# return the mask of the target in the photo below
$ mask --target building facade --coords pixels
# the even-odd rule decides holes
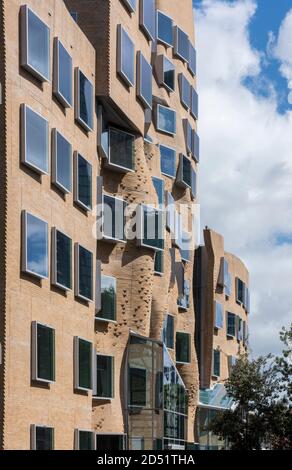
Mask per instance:
[[[197,202],[196,177],[199,160],[199,139],[197,134],[198,100],[196,89],[196,57],[192,0],[184,0],[184,8],[175,0],[25,0],[0,0],[0,74],[2,101],[0,106],[1,202],[1,304],[0,427],[1,449],[145,449],[184,448],[194,443],[194,425],[199,386],[197,361],[194,338],[195,320],[192,283],[194,259],[194,208]]]
[[[239,354],[248,350],[248,318],[250,310],[249,274],[243,262],[236,256],[224,250],[224,240],[222,236],[208,228],[204,229],[204,244],[196,249],[194,280],[194,294],[196,318],[196,347],[198,359],[200,382],[199,404],[197,412],[196,427],[196,441],[202,449],[214,449],[226,447],[226,443],[220,441],[209,429],[209,423],[218,410],[227,409],[232,406],[232,402],[226,394],[224,383],[229,376]]]

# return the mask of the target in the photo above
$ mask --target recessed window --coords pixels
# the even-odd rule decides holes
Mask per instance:
[[[185,155],[181,154],[180,157],[180,162],[176,181],[178,185],[183,187],[186,188],[191,188],[192,186],[192,169],[191,160],[186,157]]]
[[[188,119],[183,119],[183,123],[184,133],[185,137],[186,149],[189,154],[192,153],[193,143],[192,141],[193,137],[193,131]]]
[[[62,192],[66,193],[70,193],[72,190],[72,146],[67,140],[60,132],[53,128],[52,141],[53,139],[52,146],[53,147],[52,152],[53,159],[52,166],[52,181]]]
[[[190,343],[191,339],[191,335],[187,333],[181,332],[177,332],[176,335],[176,362],[179,363],[185,363],[187,364],[191,362],[190,359],[190,349],[191,345]]]
[[[192,155],[194,159],[197,163],[199,163],[200,157],[200,140],[198,135],[195,130],[192,130]]]
[[[164,180],[160,178],[156,177],[152,177],[152,181],[157,195],[158,201],[159,206],[162,208],[164,204]]]
[[[103,207],[102,236],[105,241],[120,242],[126,241],[125,231],[126,217],[125,213],[126,209],[126,203],[123,199],[103,194]]]
[[[215,377],[219,377],[220,375],[220,350],[219,350],[215,349],[217,350],[213,350],[213,376]]]
[[[134,161],[135,153],[135,135],[117,129],[111,128],[109,131],[109,150],[108,165],[118,171],[124,172],[133,171],[135,170],[135,165]]]
[[[116,321],[116,298],[117,286],[116,279],[113,277],[102,275],[101,278],[101,310],[96,314],[96,318],[108,321]]]
[[[161,275],[163,274],[164,270],[164,252],[162,251],[156,251],[154,261],[154,274]]]
[[[43,82],[45,81],[49,81],[50,77],[50,28],[26,5],[21,7],[21,65],[38,79]]]
[[[189,42],[189,60],[188,67],[193,76],[197,75],[196,74],[196,50],[194,46]]]
[[[176,153],[175,149],[161,145],[159,146],[160,150],[160,159],[161,173],[172,178],[175,178],[176,172]]]
[[[215,301],[214,304],[215,313],[214,326],[217,329],[222,329],[223,327],[223,304],[219,302]]]
[[[155,37],[155,0],[141,0],[140,9],[140,25],[142,28],[148,39],[153,41]]]
[[[139,245],[145,247],[156,250],[164,250],[164,212],[153,207],[149,205],[141,204],[138,209],[137,213],[138,217],[137,230],[138,239],[137,240]]]
[[[138,66],[137,87],[137,94],[140,99],[145,107],[152,109],[152,66],[148,62],[140,51],[139,51],[137,55]]]
[[[166,214],[166,227],[173,235],[175,232],[175,218],[176,220],[175,213],[175,201],[171,193],[167,191],[166,198],[167,209]]]
[[[49,128],[48,121],[29,107],[23,104],[21,107],[22,126],[21,159],[23,163],[31,168],[39,174],[48,174],[49,156]]]
[[[156,114],[157,112],[156,121],[156,126],[158,131],[168,134],[173,135],[177,134],[176,133],[176,114],[175,110],[172,109],[161,105],[157,105]]]
[[[78,450],[95,450],[95,433],[91,431],[76,429],[75,432],[75,449]]]
[[[164,86],[169,92],[173,92],[175,89],[175,66],[167,57],[163,55],[159,55],[156,60],[155,67],[158,83],[160,86]]]
[[[76,336],[74,339],[74,382],[75,390],[79,390],[86,391],[92,390],[93,384],[93,350],[92,343],[82,338]]]
[[[191,260],[191,249],[192,235],[190,232],[182,231],[181,230],[181,234],[180,251],[181,257],[183,261],[188,262]]]
[[[76,279],[75,286],[76,288],[75,293],[76,297],[86,301],[93,301],[93,254],[78,243],[75,246],[75,267]]]
[[[48,223],[23,210],[22,215],[22,271],[40,278],[48,278]]]
[[[125,5],[130,12],[134,12],[136,9],[136,0],[122,0]]]
[[[75,181],[74,190],[74,199],[76,204],[86,211],[90,211],[92,207],[92,165],[82,156],[76,152],[75,157],[75,176],[74,183]]]
[[[112,451],[117,451],[126,449],[126,435],[122,434],[96,434],[96,449],[100,451],[100,450],[105,451],[109,451],[109,449]]]
[[[72,240],[66,235],[60,231],[53,227],[52,235],[53,263],[52,276],[54,284],[64,290],[72,290]]]
[[[166,46],[173,47],[173,22],[172,18],[171,18],[160,11],[157,11],[157,40],[162,43],[166,45]]]
[[[52,328],[34,321],[32,324],[32,380],[40,382],[50,383],[55,381],[55,330]]]
[[[179,74],[179,80],[180,96],[181,102],[184,107],[188,110],[190,109],[191,105],[191,86],[190,84],[183,74]]]
[[[97,354],[96,357],[96,390],[94,390],[94,396],[103,399],[112,399],[114,396],[114,357],[105,355]]]
[[[235,337],[236,333],[236,315],[232,313],[228,312],[227,313],[227,336],[234,337]]]
[[[237,277],[236,278],[236,301],[241,304],[243,303],[244,299],[244,284],[242,280]]]
[[[120,76],[126,84],[130,87],[134,87],[134,72],[135,52],[135,48],[133,42],[127,33],[121,25],[118,25],[118,50],[117,71]]]
[[[176,26],[175,29],[174,51],[175,55],[176,55],[184,61],[187,62],[189,61],[189,41],[188,36],[183,30]]]
[[[34,450],[54,450],[54,428],[45,426],[33,425],[31,425],[31,449]]]
[[[167,314],[164,319],[163,332],[163,342],[165,343],[166,347],[170,349],[174,349],[174,319],[173,315]]]
[[[145,407],[147,402],[146,396],[147,384],[147,372],[146,368],[129,367],[129,406],[138,407]]]
[[[195,119],[198,119],[198,95],[196,91],[192,86],[191,89],[191,113]]]
[[[79,68],[76,68],[76,102],[77,106],[75,108],[75,117],[78,123],[83,126],[86,131],[93,131],[93,107],[94,103],[93,90],[93,85]]]
[[[72,87],[73,89],[72,80],[72,59],[71,57],[59,39],[55,38],[54,45],[54,78],[53,89],[54,93],[58,99],[65,108],[72,106]]]

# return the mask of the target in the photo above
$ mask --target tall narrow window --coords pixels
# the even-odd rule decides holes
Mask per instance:
[[[152,109],[152,66],[148,62],[140,51],[139,51],[137,55],[137,94],[140,99],[145,107]]]
[[[228,312],[227,313],[227,336],[231,337],[235,337],[236,333],[236,315],[232,313]]]
[[[125,30],[121,25],[118,25],[118,51],[117,58],[118,56],[117,65],[117,71],[120,76],[125,83],[130,87],[134,87],[134,73],[135,51],[135,47],[133,42]]]
[[[191,126],[188,119],[183,119],[183,124],[185,137],[186,147],[188,154],[192,153],[193,143],[192,141],[193,135],[192,127]]]
[[[55,330],[49,326],[41,324],[37,322],[32,322],[32,380],[40,382],[50,383],[55,381]]]
[[[241,304],[243,303],[244,299],[244,284],[242,280],[237,277],[236,278],[236,301]]]
[[[183,74],[181,73],[179,76],[180,96],[182,105],[188,110],[190,109],[191,105],[191,86],[190,84]]]
[[[79,337],[74,337],[74,375],[75,389],[78,390],[88,391],[92,389],[93,385],[93,352],[92,343],[86,340]]]
[[[165,317],[164,321],[163,330],[163,340],[167,348],[172,349],[174,349],[174,319],[173,315],[167,314]]]
[[[176,114],[175,110],[158,104],[156,110],[156,126],[158,131],[168,134],[173,135],[177,134],[176,133]]]
[[[160,86],[164,86],[167,90],[169,92],[173,92],[175,89],[175,65],[164,55],[158,55],[156,59],[155,66],[156,73],[158,82]]]
[[[22,270],[39,278],[48,278],[48,223],[23,210],[22,215]]]
[[[223,304],[219,302],[215,301],[214,304],[215,313],[214,317],[214,326],[216,329],[220,329],[223,328],[223,324],[224,320],[223,315]]]
[[[34,450],[54,450],[54,428],[45,426],[33,425],[31,425],[31,449]]]
[[[53,130],[52,138],[53,142],[53,148],[52,155],[53,153],[52,172],[52,181],[62,192],[66,193],[70,193],[72,190],[72,146],[58,130],[54,129]]]
[[[213,350],[213,376],[218,377],[220,377],[220,350],[216,349],[217,350]]]
[[[142,28],[148,39],[153,41],[155,38],[155,0],[141,0],[140,13],[140,24]]]
[[[75,432],[75,446],[74,446],[76,450],[95,450],[95,433],[91,431],[76,429]]]
[[[190,351],[191,343],[190,345],[191,336],[190,334],[182,332],[177,332],[176,335],[176,362],[179,363],[190,363]]]
[[[191,113],[195,119],[198,119],[198,95],[196,90],[192,87],[191,88]]]
[[[72,59],[71,57],[59,39],[55,37],[54,44],[54,76],[53,91],[57,98],[64,107],[67,108],[72,106],[72,75],[73,71],[72,66]]]
[[[116,321],[116,292],[117,290],[116,279],[113,277],[102,275],[101,278],[101,309],[96,315],[97,318],[107,321]]]
[[[109,356],[98,354],[96,356],[96,390],[94,390],[94,394],[97,398],[104,399],[112,399],[114,396],[114,358],[111,356]]]
[[[109,133],[109,151],[108,164],[112,167],[118,171],[124,172],[130,171],[134,171],[135,167],[134,156],[135,158],[135,135],[114,128],[110,128]]]
[[[47,174],[49,170],[49,128],[48,121],[39,114],[26,105],[22,105],[21,108],[22,139],[21,144],[21,159],[23,163],[31,168],[39,174]]]
[[[152,177],[152,181],[157,195],[159,207],[162,208],[163,208],[164,202],[164,180],[160,178],[156,177]]]
[[[196,74],[196,50],[194,46],[190,43],[189,44],[189,60],[188,67],[193,76],[197,75]]]
[[[180,157],[180,163],[177,175],[176,183],[180,186],[184,187],[185,188],[191,188],[192,186],[192,167],[191,160],[186,157],[185,155],[181,154]]]
[[[103,228],[102,233],[104,241],[117,242],[125,242],[126,240],[125,232],[126,216],[125,217],[126,209],[126,203],[123,199],[103,194]]]
[[[161,11],[157,11],[157,40],[167,46],[172,47],[173,45],[173,22],[172,18],[171,18],[162,12]]]
[[[158,275],[162,275],[164,272],[164,252],[162,251],[156,251],[154,261],[154,273]]]
[[[72,290],[72,240],[66,235],[60,231],[55,228],[53,228],[52,234],[53,262],[52,276],[54,284],[64,290]]]
[[[194,159],[197,163],[199,163],[200,157],[200,142],[199,137],[195,130],[193,130],[192,133],[192,155]]]
[[[164,250],[164,212],[160,210],[154,208],[148,205],[143,204],[139,206],[137,215],[138,219],[137,228],[137,240],[139,245],[145,247],[156,250]]]
[[[147,402],[146,397],[146,393],[147,385],[146,387],[147,377],[147,370],[143,368],[129,367],[129,406],[138,407],[145,407]]]
[[[188,36],[183,30],[176,26],[175,29],[175,33],[174,38],[175,36],[174,45],[174,51],[177,56],[184,61],[187,62],[189,61],[189,41]]]
[[[76,280],[75,284],[76,288],[75,291],[75,295],[81,299],[87,301],[93,301],[93,254],[78,243],[75,246],[75,262]]]
[[[80,207],[86,211],[90,211],[92,207],[92,166],[83,156],[76,152],[74,162],[75,162],[74,195],[74,200]]]
[[[94,98],[93,96],[94,92],[93,85],[79,68],[76,68],[76,100],[75,117],[78,123],[83,126],[86,131],[93,131],[93,114]]]

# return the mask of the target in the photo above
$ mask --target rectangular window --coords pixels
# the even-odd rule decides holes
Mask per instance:
[[[188,110],[190,109],[191,105],[191,86],[190,84],[183,74],[181,73],[178,78],[179,78],[180,96],[181,102],[184,107]]]
[[[173,234],[175,234],[175,217],[176,219],[175,212],[175,201],[171,193],[167,191],[166,196],[166,202],[167,206],[166,217],[166,228]]]
[[[192,169],[191,160],[186,157],[185,155],[181,154],[180,157],[180,162],[177,176],[176,183],[180,186],[186,188],[192,188]]]
[[[243,339],[243,322],[241,318],[239,317],[237,317],[237,339],[238,341],[242,341]]]
[[[34,450],[54,450],[54,428],[45,426],[35,425],[31,425],[31,449]]]
[[[101,319],[107,321],[116,321],[116,309],[117,287],[117,283],[115,278],[110,276],[102,275],[101,278],[101,310],[97,313],[96,318]]]
[[[156,110],[156,127],[158,131],[168,134],[173,135],[177,134],[176,133],[176,114],[175,110],[158,104]]]
[[[130,12],[134,12],[136,9],[136,0],[122,0],[125,5]]]
[[[158,83],[160,86],[164,86],[168,91],[169,92],[173,92],[175,89],[175,65],[164,55],[160,55],[156,58],[155,67]]]
[[[135,136],[127,132],[112,128],[110,128],[109,133],[109,155],[108,162],[109,166],[113,167],[118,171],[126,172],[135,170],[135,165],[134,161],[135,153]]]
[[[174,51],[175,55],[176,55],[181,59],[186,62],[190,61],[189,60],[189,42],[188,35],[182,30],[177,26],[175,28]]]
[[[191,169],[191,194],[193,198],[196,198],[197,196],[197,176],[196,172],[192,167]]]
[[[87,131],[93,131],[93,123],[94,91],[93,85],[79,68],[76,68],[76,99],[75,118],[80,125]]]
[[[72,290],[72,240],[66,235],[60,231],[53,227],[52,236],[53,265],[52,274],[52,280],[53,284],[59,287],[64,290]]]
[[[74,194],[74,200],[80,207],[86,211],[90,211],[92,208],[92,166],[83,156],[76,152],[74,161],[75,165]]]
[[[157,40],[161,43],[165,44],[166,46],[173,47],[173,20],[168,16],[158,10],[157,13]]]
[[[96,390],[94,390],[94,396],[101,399],[112,399],[114,396],[114,357],[105,355],[97,354],[96,357]]]
[[[148,62],[140,51],[137,54],[137,94],[140,99],[145,107],[152,109],[152,66]]]
[[[158,251],[155,253],[154,266],[154,274],[161,275],[163,274],[164,270],[164,252],[162,251]]]
[[[141,0],[140,9],[140,25],[142,28],[148,39],[154,41],[155,37],[155,0]]]
[[[170,349],[174,349],[174,319],[173,315],[167,314],[165,317],[164,321],[163,330],[163,342],[165,343],[166,347]]]
[[[76,429],[75,432],[75,450],[95,450],[95,433],[91,431]]]
[[[163,208],[164,204],[164,180],[160,178],[156,177],[152,177],[152,181],[157,195],[158,201],[160,208]]]
[[[190,123],[188,119],[183,119],[183,125],[185,138],[186,148],[188,154],[191,154],[192,152],[193,144],[192,146],[193,131]]]
[[[160,152],[160,159],[161,173],[172,178],[175,178],[176,172],[176,153],[175,149],[161,145],[159,146]]]
[[[194,46],[189,42],[189,61],[188,66],[189,70],[192,74],[194,77],[196,74],[196,50]]]
[[[197,164],[198,162],[199,164],[200,156],[200,140],[198,135],[195,130],[192,130],[192,155]]]
[[[105,112],[104,111],[103,107],[99,104],[97,107],[97,144],[98,150],[103,158],[107,160],[108,162],[109,156],[109,134],[108,125]]]
[[[232,291],[232,279],[231,274],[232,273],[228,272],[228,275],[225,287],[225,294],[227,297],[231,297]]]
[[[122,434],[96,434],[96,449],[100,451],[117,451],[126,449],[126,435]]]
[[[60,190],[66,194],[72,192],[72,146],[65,138],[57,129],[53,129],[52,140],[52,154],[53,158],[52,167],[52,181]]]
[[[196,91],[192,86],[191,89],[191,113],[195,119],[198,119],[198,95]]]
[[[62,105],[66,108],[72,107],[72,96],[73,84],[72,75],[73,71],[72,64],[72,59],[68,52],[58,38],[55,38],[54,43],[54,72],[53,91],[55,95]]]
[[[50,383],[55,381],[55,330],[52,328],[34,321],[32,324],[32,380],[40,382]]]
[[[220,377],[220,350],[213,350],[213,376],[216,377]]]
[[[76,280],[75,285],[76,289],[75,292],[75,296],[86,301],[93,301],[93,254],[82,246],[76,242],[75,247],[75,264]]]
[[[176,362],[179,363],[190,363],[190,351],[191,345],[190,343],[191,339],[191,335],[187,333],[181,332],[177,332],[176,335]]]
[[[156,209],[149,205],[141,204],[138,209],[137,237],[138,244],[141,246],[156,250],[164,250],[164,211]]]
[[[21,136],[22,134],[21,143],[21,161],[39,174],[48,174],[49,168],[49,128],[48,121],[39,114],[26,105],[21,105]]]
[[[103,194],[103,228],[102,233],[104,241],[117,242],[126,242],[125,229],[126,219],[125,212],[127,207],[126,202],[122,199],[107,195]]]
[[[243,303],[244,299],[244,284],[242,280],[237,277],[236,278],[236,301],[241,304]]]
[[[246,287],[246,312],[249,313],[250,313],[250,291],[248,287]]]
[[[93,384],[93,350],[92,343],[86,340],[76,336],[74,339],[74,381],[76,390],[80,390],[87,391],[92,390]]]
[[[216,329],[220,329],[223,328],[223,320],[224,322],[223,315],[223,304],[220,303],[216,301],[215,300],[214,305],[215,313],[214,326]]]
[[[134,87],[134,73],[135,51],[135,47],[133,42],[127,33],[121,25],[118,25],[118,50],[117,71],[120,76],[125,83],[130,87]]]
[[[78,13],[73,11],[71,11],[70,14],[73,19],[77,24],[78,22]]]
[[[48,278],[48,223],[23,210],[22,215],[22,271],[40,278]]]
[[[49,81],[50,79],[50,29],[27,5],[21,6],[21,65],[38,79],[42,82]]]
[[[181,293],[180,294],[177,302],[178,306],[179,309],[185,311],[189,309],[190,303],[190,284],[188,280],[184,279],[183,279],[182,283],[183,287],[183,292]]]
[[[192,234],[186,231],[183,231],[182,229],[181,233],[180,252],[182,261],[189,262],[191,259],[191,248]]]
[[[141,407],[145,407],[146,405],[147,371],[146,369],[142,368],[133,367],[129,367],[129,406]]]
[[[232,313],[228,312],[227,313],[227,336],[234,337],[235,337],[236,333],[236,315]]]

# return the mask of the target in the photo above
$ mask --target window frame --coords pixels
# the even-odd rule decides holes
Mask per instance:
[[[93,252],[89,250],[82,245],[78,242],[76,242],[74,247],[75,275],[75,290],[74,294],[77,298],[82,300],[86,302],[93,302],[94,298],[94,281],[93,283],[94,261]],[[80,268],[79,261],[80,251],[80,247],[87,251],[87,252],[91,254],[92,259],[91,280],[91,288],[92,298],[88,298],[80,294]]]
[[[161,105],[162,104],[157,104],[156,109],[156,129],[157,131],[174,137],[176,135],[177,127],[177,119],[176,110],[167,106]],[[162,108],[166,109],[169,111],[173,114],[174,118],[174,132],[166,130],[160,127],[159,110]]]
[[[190,110],[191,104],[191,96],[192,98],[191,91],[191,85],[183,73],[179,73],[178,77],[180,96],[180,101],[183,107],[188,111]],[[187,86],[189,91],[189,102],[186,102],[184,99],[184,86]]]
[[[164,233],[165,229],[165,224],[163,224],[164,218],[164,211],[160,209],[153,207],[153,205],[141,203],[142,204],[139,204],[136,211],[137,215],[136,214],[137,220],[137,245],[141,247],[150,249],[154,251],[164,251],[165,245],[165,233],[162,234],[164,234],[163,243],[163,248],[158,248],[148,244],[144,242],[144,208],[147,207],[150,211],[152,210],[158,213],[158,218],[160,214],[162,225],[162,230]]]
[[[149,102],[148,102],[143,93],[142,81],[143,77],[143,67],[142,65],[143,61],[146,63],[149,68],[151,72],[151,99],[153,95],[152,78],[153,74],[153,70],[151,65],[147,60],[141,51],[137,51],[137,76],[136,80],[137,82],[137,95],[138,97],[141,101],[144,107],[149,109],[152,110],[152,99],[150,104]]]
[[[102,397],[98,395],[97,394],[97,375],[96,377],[94,383],[95,381],[95,386],[93,390],[93,399],[100,400],[108,401],[112,401],[115,397],[115,385],[114,381],[115,377],[115,356],[114,356],[110,354],[105,354],[97,352],[96,351],[95,362],[95,374],[97,374],[97,356],[99,356],[111,358],[111,396],[106,397]]]
[[[86,75],[80,67],[76,67],[75,70],[75,119],[81,127],[83,127],[87,133],[95,131],[94,130],[94,107],[95,103],[94,86],[92,82],[93,81],[90,81]],[[83,120],[80,114],[81,113],[80,96],[80,73],[84,76],[91,86],[92,94],[92,105],[91,109],[92,119],[92,127],[87,123]]]
[[[158,9],[156,11],[157,15],[156,32],[157,30],[156,38],[158,43],[160,43],[166,46],[167,47],[169,47],[173,48],[174,46],[174,23],[173,18],[172,18],[164,12]],[[158,19],[159,14],[163,15],[165,17],[170,20],[171,20],[172,38],[172,44],[171,44],[164,40],[159,36]]]
[[[86,212],[88,212],[92,211],[92,179],[93,167],[92,163],[87,160],[79,151],[75,151],[74,154],[74,186],[73,190],[74,194],[74,203],[76,204],[82,209]],[[80,157],[89,165],[91,170],[90,173],[91,178],[90,179],[90,206],[88,206],[82,202],[79,198],[79,164],[78,166],[79,161],[79,157]]]
[[[191,333],[185,332],[186,331],[177,330],[176,332],[175,347],[176,355],[175,360],[176,364],[186,365],[190,365],[191,363]],[[177,334],[183,334],[189,338],[188,343],[188,347],[189,351],[188,356],[189,361],[188,362],[182,361],[178,361],[177,358]]]
[[[198,101],[199,99],[197,91],[192,85],[191,87],[191,103],[190,112],[193,117],[197,122],[198,119]],[[194,101],[194,96],[195,98],[195,104]],[[196,106],[193,105],[196,104]]]
[[[236,322],[237,324],[236,318],[236,314],[235,314],[231,312],[227,311],[226,314],[226,336],[229,338],[235,339],[236,335]],[[229,331],[229,318],[232,316],[234,320],[234,334],[231,334]]]
[[[94,357],[95,351],[94,346],[92,342],[82,337],[78,336],[74,336],[73,341],[74,339],[74,348],[73,346],[74,353],[74,391],[80,391],[89,392],[93,390],[94,384],[94,363],[95,359]],[[79,342],[80,340],[89,343],[91,346],[91,373],[90,388],[88,388],[80,386],[79,367]]]
[[[192,157],[195,161],[198,164],[200,161],[200,138],[195,129],[192,129],[192,149],[191,154],[192,152]]]
[[[156,4],[155,0],[150,0],[151,1],[153,2],[153,25],[152,25],[154,30],[155,31],[151,32],[148,27],[145,23],[145,9],[149,4],[149,0],[141,0],[140,1],[140,9],[139,20],[139,24],[144,33],[149,41],[153,41],[154,42],[156,34]]]
[[[155,69],[158,81],[159,86],[162,87],[162,86],[170,93],[171,93],[175,92],[176,86],[176,66],[166,55],[162,54],[157,56],[155,64]],[[173,77],[173,88],[168,85],[165,80],[166,69],[165,65],[166,61],[172,67]]]
[[[221,350],[219,349],[213,349],[212,362],[212,377],[219,378],[220,378],[221,370]],[[218,353],[219,355],[219,374],[216,374],[215,371],[215,353]]]
[[[73,173],[73,161],[72,163],[73,155],[73,149],[72,145],[66,138],[57,128],[53,128],[52,131],[52,183],[60,189],[63,193],[68,194],[72,193],[73,185],[72,181]],[[70,176],[71,188],[69,189],[65,187],[62,183],[58,181],[58,161],[57,140],[59,134],[69,145],[71,158],[70,159]]]
[[[131,133],[117,128],[113,126],[110,126],[108,130],[109,135],[108,136],[108,140],[109,146],[108,151],[108,155],[106,158],[106,166],[115,170],[122,173],[134,173],[135,171],[135,135]],[[133,141],[133,156],[132,160],[133,166],[131,169],[121,165],[116,164],[111,161],[111,133],[112,131],[119,132],[131,136]]]
[[[132,2],[131,4],[130,0],[122,0],[122,2],[125,6],[129,12],[130,13],[134,13],[136,10],[137,4],[136,0],[135,1],[135,7],[133,7]]]
[[[190,185],[185,181],[184,176],[184,160],[186,163],[187,161],[190,166],[190,172],[191,174],[192,166],[191,161],[187,156],[182,153],[180,155],[180,159],[178,169],[176,180],[176,183],[177,185],[186,189],[192,189],[191,184]]]
[[[190,43],[188,34],[186,33],[185,32],[183,29],[176,25],[174,28],[174,54],[182,60],[183,62],[188,64],[189,62],[189,57],[187,58],[182,55],[179,51],[179,41],[178,39],[179,31],[181,32],[187,37],[188,43]],[[189,51],[188,54],[189,56]]]
[[[54,55],[53,62],[54,66],[53,77],[53,93],[58,100],[64,108],[72,108],[73,104],[73,61],[72,57],[62,42],[58,37],[54,37]],[[60,90],[60,44],[66,52],[70,58],[71,62],[71,102],[67,100]]]
[[[171,147],[168,146],[163,144],[159,144],[160,158],[160,164],[161,174],[162,174],[174,180],[176,177],[176,167],[177,153],[175,148]],[[174,171],[173,175],[163,172],[161,166],[162,159],[161,152],[161,147],[165,148],[172,151],[173,152],[174,160]]]
[[[67,234],[53,226],[52,231],[52,284],[55,286],[66,292],[72,291],[73,289],[72,260],[73,245],[73,241],[72,238],[67,235]],[[70,266],[70,282],[71,286],[69,287],[62,284],[57,281],[57,232],[66,237],[71,241]]]
[[[103,209],[102,222],[102,239],[104,242],[115,243],[121,243],[126,244],[127,240],[125,232],[126,222],[126,216],[127,202],[121,197],[113,196],[109,194],[103,192],[102,195],[102,205]],[[123,230],[124,238],[122,239],[117,238],[106,235],[104,231],[104,201],[105,197],[119,201],[123,203],[124,211],[124,216],[123,214],[124,219],[124,223]]]
[[[56,383],[56,349],[55,328],[52,327],[46,324],[42,323],[38,321],[32,321],[31,326],[31,375],[32,381],[39,383],[47,384]],[[53,355],[52,359],[53,365],[53,377],[50,379],[45,379],[38,376],[38,326],[44,327],[50,330],[53,334]]]
[[[51,445],[52,443],[52,449],[50,450],[54,450],[55,444],[54,440],[55,436],[55,432],[54,427],[40,424],[31,424],[30,429],[30,444],[31,450],[37,450],[36,447],[37,435],[36,437],[37,429],[37,428],[41,428],[50,429],[52,430],[52,437],[51,435],[52,440]]]
[[[195,47],[189,39],[189,56],[188,69],[194,78],[196,76],[197,72],[197,67],[196,69],[197,61],[197,52]],[[194,52],[194,62],[196,63],[192,64],[192,62],[191,57],[193,50]],[[193,66],[194,65],[194,68],[192,68]]]
[[[101,307],[95,314],[95,320],[98,321],[109,323],[117,323],[117,278],[113,276],[108,275],[101,273]],[[103,290],[102,283],[102,278],[105,277],[110,279],[114,279],[115,291],[115,304],[114,319],[110,319],[105,317],[100,317],[99,314],[102,310],[102,288]]]
[[[214,329],[218,330],[222,330],[224,327],[224,307],[223,303],[220,302],[216,300],[214,300]],[[222,326],[218,326],[217,321],[217,305],[221,306],[220,309],[220,313],[222,313]]]
[[[134,87],[135,85],[135,44],[134,42],[126,30],[121,24],[118,24],[117,27],[117,72],[120,77],[125,84],[126,84],[128,88]],[[123,33],[125,33],[131,42],[133,46],[133,81],[132,83],[131,78],[128,77],[123,70],[123,61],[122,57],[123,41]]]
[[[84,432],[89,433],[92,435],[92,449],[89,450],[96,450],[95,447],[96,445],[95,432],[91,430],[78,428],[74,430],[74,449],[76,450],[80,450],[80,432]]]
[[[49,229],[48,222],[41,218],[23,209],[21,215],[22,237],[21,235],[22,261],[22,272],[26,273],[39,279],[49,279]],[[39,220],[45,224],[47,229],[46,234],[46,252],[47,258],[46,275],[39,274],[28,269],[27,256],[27,216],[30,215],[35,218]]]
[[[50,148],[49,143],[49,121],[38,112],[36,111],[30,106],[26,104],[21,104],[21,162],[26,166],[40,175],[40,176],[45,175],[49,175],[50,158],[49,157]],[[27,158],[27,148],[26,150],[27,138],[26,134],[27,132],[27,117],[26,113],[27,109],[28,109],[37,116],[42,119],[42,120],[46,125],[46,163],[47,169],[43,169],[28,161]]]
[[[193,130],[191,125],[189,121],[189,119],[185,118],[183,120],[183,125],[184,133],[186,148],[188,155],[192,155],[193,139]],[[189,140],[190,138],[190,142]]]

